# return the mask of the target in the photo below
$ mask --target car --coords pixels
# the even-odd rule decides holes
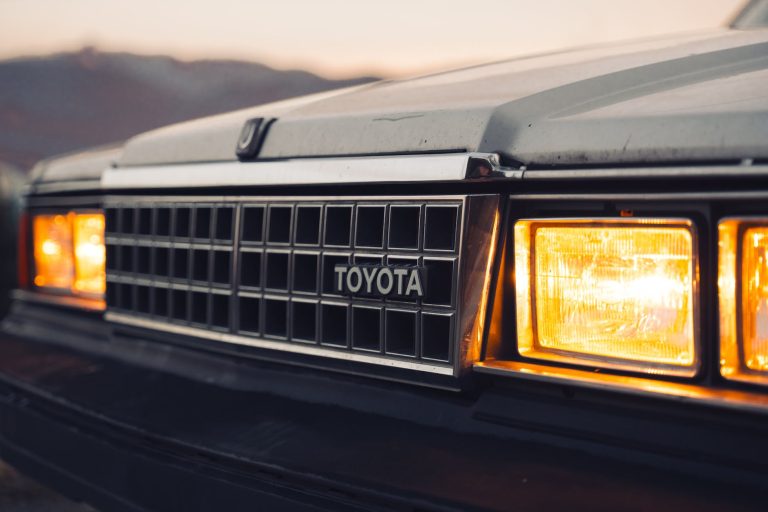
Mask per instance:
[[[68,495],[105,510],[764,510],[768,482],[768,206],[768,35],[765,2],[752,2],[731,28],[545,54],[417,78],[380,82],[280,102],[153,130],[119,144],[43,161],[34,169],[20,226],[19,285],[0,331],[0,456],[22,471]]]

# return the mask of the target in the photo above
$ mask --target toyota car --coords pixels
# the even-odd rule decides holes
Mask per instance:
[[[765,3],[753,2],[732,28],[546,54],[413,79],[386,81],[275,103],[149,131],[122,144],[44,161],[35,168],[20,226],[18,288],[0,332],[0,456],[15,467],[67,495],[108,511],[169,510],[764,510],[768,481],[768,35]]]

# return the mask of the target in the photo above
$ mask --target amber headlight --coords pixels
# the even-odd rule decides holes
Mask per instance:
[[[687,220],[634,218],[630,219],[556,219],[524,220],[516,221],[514,235],[518,350],[521,355],[530,358],[648,373],[691,376],[695,374],[699,365],[697,321],[698,268],[696,254],[695,232],[691,223]]]
[[[726,219],[719,224],[719,271],[718,282],[720,306],[720,362],[721,374],[728,379],[768,384],[768,219]]]
[[[73,294],[93,298],[102,298],[105,290],[105,266],[104,217],[102,213],[91,213],[69,212],[67,213],[43,214],[34,215],[32,223],[33,235],[34,273],[33,283],[36,287],[67,294]]]
[[[91,213],[87,214],[73,214],[73,232],[75,271],[75,277],[73,289],[76,293],[84,293],[96,295],[103,295],[105,291],[105,251],[104,236],[105,224],[104,215],[100,213]]]
[[[33,283],[39,288],[70,289],[74,280],[74,257],[72,249],[72,236],[71,221],[67,214],[35,215],[33,221],[33,230],[35,273]]]

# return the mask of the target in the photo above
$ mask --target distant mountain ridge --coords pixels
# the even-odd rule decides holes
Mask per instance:
[[[0,160],[27,169],[41,158],[82,148],[121,140],[143,131],[171,123],[306,94],[374,81],[376,77],[363,77],[346,80],[331,80],[300,70],[278,70],[256,63],[226,60],[208,60],[184,62],[166,56],[142,56],[125,53],[102,53],[90,47],[77,52],[56,54],[51,56],[0,61]]]

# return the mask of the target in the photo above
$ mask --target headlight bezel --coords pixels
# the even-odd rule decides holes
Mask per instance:
[[[483,359],[475,367],[479,373],[504,374],[521,382],[543,380],[556,384],[590,387],[594,384],[602,389],[627,390],[626,380],[645,383],[643,393],[672,396],[680,392],[675,386],[686,386],[692,389],[701,389],[718,381],[716,343],[711,331],[717,328],[716,316],[716,252],[712,247],[716,242],[714,229],[721,214],[707,198],[648,192],[632,194],[585,190],[564,191],[560,188],[544,193],[510,193],[507,197],[498,259],[502,264],[497,270],[488,320],[489,328]],[[691,248],[697,253],[698,281],[696,335],[699,358],[696,370],[688,375],[652,373],[594,364],[588,361],[575,362],[535,359],[521,355],[517,348],[517,305],[515,281],[514,226],[517,221],[527,219],[553,219],[568,220],[585,219],[612,222],[631,222],[634,218],[675,219],[691,223],[695,231]]]

